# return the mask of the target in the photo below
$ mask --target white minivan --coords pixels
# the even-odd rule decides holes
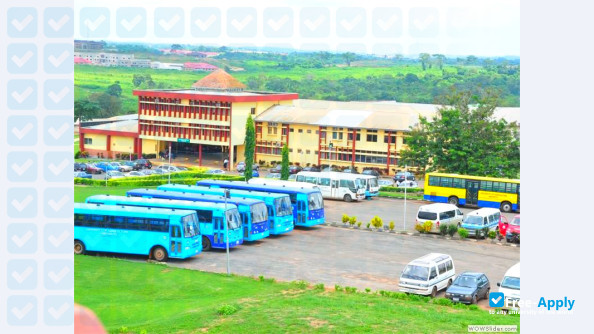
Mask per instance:
[[[516,264],[508,269],[503,278],[502,281],[497,283],[497,285],[499,288],[499,292],[503,292],[505,298],[504,308],[519,308],[518,302],[520,301],[520,261]]]
[[[445,289],[452,284],[455,274],[455,269],[453,261],[450,255],[435,253],[430,253],[409,263],[401,273],[399,284],[399,290],[403,292],[424,295],[430,295],[434,298],[438,291]]]
[[[433,222],[432,231],[439,231],[439,225],[444,224],[454,224],[458,226],[462,223],[463,219],[463,214],[455,205],[451,204],[436,203],[420,206],[417,213],[416,223],[423,225],[427,221]]]
[[[501,213],[499,209],[491,208],[481,208],[468,213],[467,213],[461,225],[464,228],[469,232],[469,236],[483,237],[487,237],[489,231],[497,229],[501,221],[502,217]]]

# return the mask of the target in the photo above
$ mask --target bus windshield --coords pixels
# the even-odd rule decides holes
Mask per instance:
[[[322,193],[317,192],[316,193],[312,193],[308,195],[309,210],[315,210],[322,209],[324,205],[323,202],[323,198],[321,194]]]
[[[292,215],[292,205],[289,196],[285,196],[280,198],[276,198],[274,201],[275,205],[276,214],[278,217]]]
[[[200,233],[199,228],[197,222],[197,218],[196,214],[191,214],[182,218],[183,228],[185,237],[188,238],[196,236]]]
[[[406,278],[411,279],[425,281],[428,279],[429,273],[429,269],[430,268],[421,266],[413,265],[407,265],[402,274],[402,278]]]
[[[357,179],[356,178],[355,183],[358,189],[364,189],[366,188],[366,184],[365,180],[361,179]]]
[[[268,211],[266,205],[263,203],[257,203],[259,204],[252,205],[251,208],[252,222],[254,223],[258,222],[267,221],[268,217],[267,213]]]
[[[368,180],[370,187],[377,187],[378,185],[378,179],[376,178],[372,178]]]
[[[233,230],[241,227],[241,220],[240,215],[238,209],[234,208],[226,211],[226,215],[228,224],[228,229]]]
[[[475,225],[482,225],[483,223],[483,217],[479,216],[468,216],[464,219],[464,223],[466,224]]]

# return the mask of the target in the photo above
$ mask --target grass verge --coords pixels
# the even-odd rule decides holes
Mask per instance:
[[[379,191],[379,197],[396,198],[400,199],[404,199],[404,193],[395,192],[391,192]],[[423,195],[422,195],[407,193],[406,197],[407,199],[416,200],[423,200]]]

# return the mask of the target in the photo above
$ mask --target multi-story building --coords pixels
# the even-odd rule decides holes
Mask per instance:
[[[110,66],[137,67],[150,67],[150,63],[151,63],[149,59],[139,59],[135,58],[133,54],[108,53],[104,52],[74,52],[74,57],[84,59],[90,61],[93,65]]]
[[[102,50],[106,47],[106,42],[102,41],[98,42],[96,41],[80,40],[75,40],[74,43],[74,49],[77,50],[96,50],[94,51]]]

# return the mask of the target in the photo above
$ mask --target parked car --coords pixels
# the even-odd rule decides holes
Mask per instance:
[[[446,289],[445,297],[455,302],[458,302],[470,304],[477,304],[478,301],[484,298],[488,298],[490,290],[490,283],[486,275],[482,273],[470,272],[464,272],[457,277],[452,284]]]
[[[189,170],[188,167],[182,166],[175,166],[178,170],[179,171],[187,171]]]
[[[74,171],[86,171],[86,164],[84,163],[74,163]]]
[[[304,169],[300,166],[295,165],[291,165],[290,167],[289,165],[289,173],[292,174],[296,174],[303,170]]]
[[[342,172],[344,173],[359,174],[359,173],[356,169],[346,168],[348,169],[344,169]]]
[[[86,172],[92,174],[100,174],[104,171],[103,170],[94,164],[86,164]]]
[[[108,171],[106,174],[106,178],[108,179],[112,179],[123,178],[126,176],[121,172],[119,171],[115,171],[111,170],[113,171]]]
[[[92,175],[85,172],[74,172],[74,178],[83,178],[92,179]]]
[[[132,177],[139,177],[146,176],[145,174],[139,171],[133,171],[129,173],[125,176]]]
[[[392,180],[388,179],[378,179],[378,184],[380,187],[393,186],[394,184],[394,182]]]
[[[252,177],[259,177],[260,175],[259,176],[259,171],[257,170],[252,170]],[[244,172],[242,172],[241,171],[240,176],[244,176]]]
[[[518,308],[518,303],[520,300],[520,262],[519,262],[508,269],[505,274],[501,282],[496,283],[500,292],[504,293],[505,299],[504,308]]]
[[[405,174],[406,176],[406,180],[413,181],[415,181],[416,180],[414,175],[410,172],[398,172],[393,178],[395,182],[401,182],[405,180]]]
[[[264,178],[275,179],[279,179],[281,178],[281,174],[279,173],[270,173]]]
[[[160,175],[167,174],[171,173],[168,170],[160,168],[154,168],[156,169],[152,170],[153,174]]]
[[[134,161],[126,161],[121,164],[131,167],[133,171],[143,170],[143,165]]]
[[[210,169],[204,173],[208,174],[225,174],[225,171],[220,169]]]
[[[341,171],[337,168],[333,166],[329,167],[326,167],[321,170],[321,172],[339,172]]]
[[[119,162],[113,162],[109,163],[113,166],[116,166],[118,171],[123,172],[129,172],[133,170],[133,168],[132,167]]]
[[[395,183],[397,187],[405,188],[416,188],[418,187],[418,183],[415,181],[400,181],[402,182],[397,182]]]
[[[281,166],[282,165],[278,164],[277,165],[270,169],[270,173],[281,173]]]
[[[245,162],[242,161],[237,164],[236,168],[239,173],[241,173],[245,171]],[[252,170],[259,170],[260,166],[257,164],[253,164],[252,166]]]
[[[96,166],[105,172],[110,171],[119,171],[119,167],[115,165],[113,165],[109,162],[100,162],[96,164]]]
[[[515,242],[520,243],[520,215],[516,215],[508,224],[507,220],[503,220],[499,223],[498,230],[500,240],[505,237],[507,242]],[[504,217],[506,216],[501,216]]]
[[[376,170],[372,169],[366,169],[362,171],[362,174],[366,175],[370,175],[375,176],[379,178],[380,177],[380,173]]]
[[[403,292],[424,295],[430,295],[434,298],[438,291],[445,289],[452,284],[455,274],[455,269],[453,261],[450,255],[435,253],[431,253],[412,261],[407,265],[400,276],[399,285],[399,290]]]
[[[152,175],[155,174],[155,171],[150,169],[142,169],[144,170],[140,170],[139,172],[146,176],[148,175]]]
[[[315,166],[307,166],[309,167],[305,167],[304,166],[303,171],[316,172],[320,172],[320,168]]]
[[[152,164],[150,160],[146,159],[138,159],[134,161],[134,162],[143,166],[143,168],[150,169],[152,168]]]
[[[500,214],[499,209],[491,208],[481,208],[467,213],[462,223],[461,222],[461,227],[465,228],[468,232],[470,236],[483,237],[487,237],[490,230],[496,230],[504,219],[506,218]]]
[[[422,225],[428,221],[432,223],[432,230],[436,230],[439,231],[439,224],[454,224],[460,227],[463,220],[463,214],[455,205],[442,203],[435,203],[433,204],[423,205],[418,208],[416,223]]]
[[[157,168],[157,169],[161,169],[171,173],[176,172],[182,171],[178,168],[178,167],[170,165],[162,165]]]

